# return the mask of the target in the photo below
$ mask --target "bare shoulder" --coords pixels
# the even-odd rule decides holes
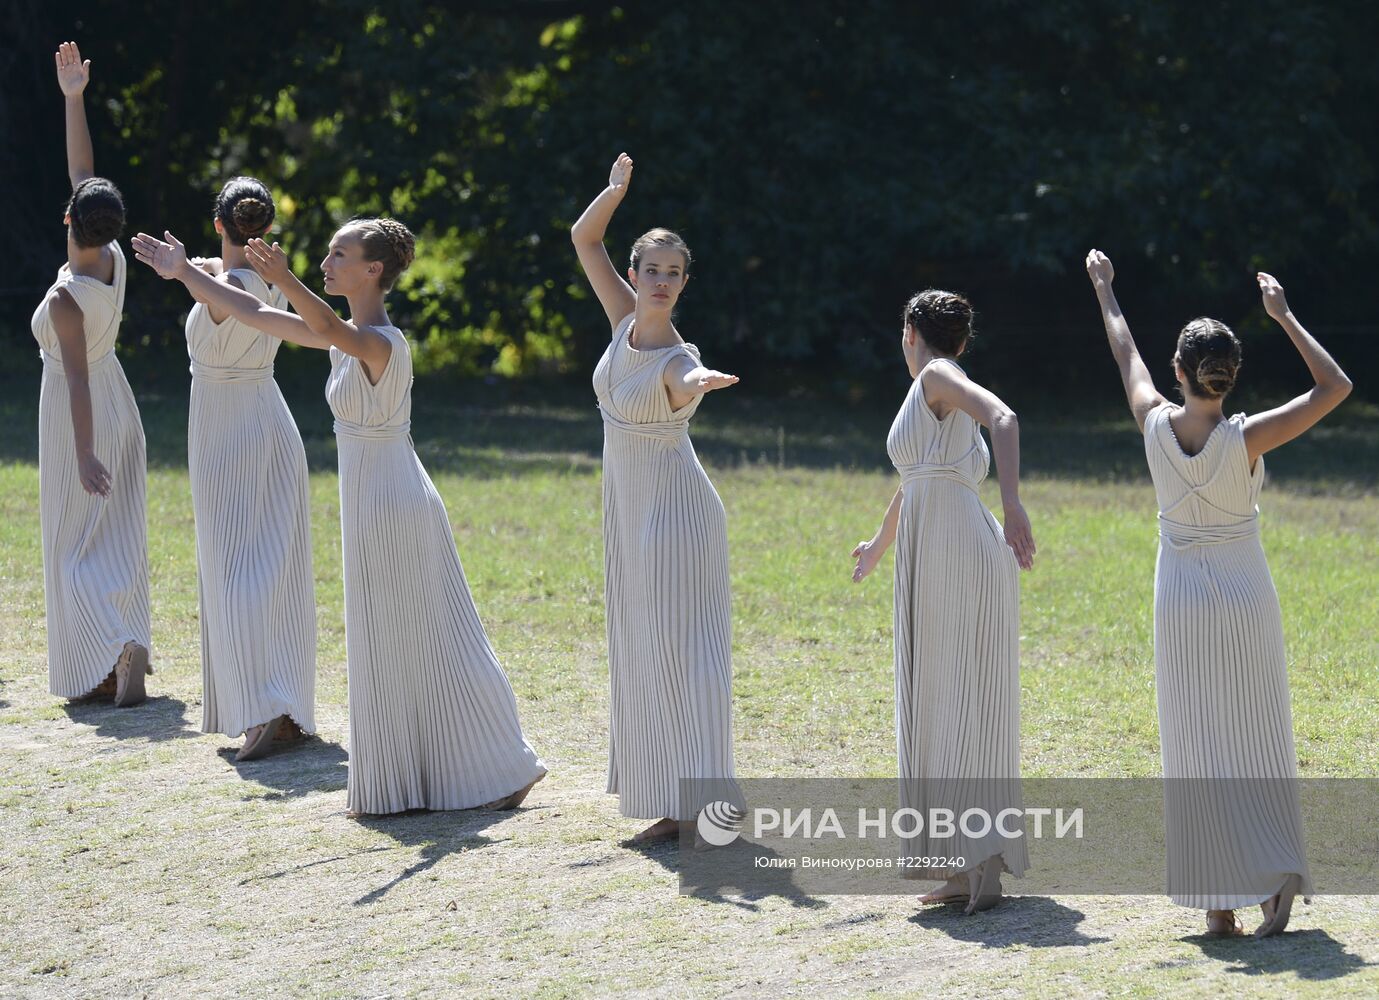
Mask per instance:
[[[75,297],[64,287],[59,286],[53,289],[47,300],[50,316],[56,318],[82,320],[83,312]]]

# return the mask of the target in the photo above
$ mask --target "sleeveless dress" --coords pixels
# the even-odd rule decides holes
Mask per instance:
[[[662,377],[669,362],[684,356],[699,364],[699,350],[690,344],[636,351],[628,342],[633,315],[620,322],[592,377],[604,425],[603,484],[607,630],[610,678],[610,749],[607,791],[620,796],[620,814],[631,818],[694,820],[703,804],[698,797],[739,799],[734,782],[731,713],[731,622],[726,516],[722,503],[699,462],[688,434],[688,424],[703,395],[672,411]],[[699,784],[681,789],[679,779],[692,779]]]
[[[1150,411],[1145,420],[1145,449],[1159,504],[1159,548],[1155,575],[1154,648],[1163,769],[1169,894],[1176,904],[1202,909],[1232,909],[1261,902],[1278,891],[1291,873],[1301,875],[1303,895],[1313,892],[1304,852],[1281,611],[1259,536],[1257,502],[1265,474],[1262,456],[1251,471],[1244,438],[1245,414],[1237,414],[1214,428],[1200,452],[1188,457],[1179,446],[1168,417],[1177,408],[1167,402]]]
[[[360,813],[383,814],[415,809],[447,810],[472,808],[516,792],[547,771],[522,734],[514,695],[484,632],[467,584],[443,501],[416,455],[410,435],[412,369],[408,342],[396,327],[378,327],[392,344],[388,364],[371,386],[359,360],[333,347],[326,396],[334,416],[338,447],[345,604],[350,753],[347,808]]]
[[[931,809],[951,809],[956,817],[969,808],[985,809],[994,818],[1004,808],[1021,808],[1019,777],[1019,567],[994,516],[983,505],[976,489],[988,473],[989,452],[975,419],[956,408],[940,421],[925,401],[924,374],[936,364],[958,365],[949,359],[934,359],[916,377],[890,429],[886,449],[901,478],[903,493],[895,543],[894,638],[897,738],[902,807],[918,809],[927,822]],[[999,854],[1004,870],[1020,878],[1028,867],[1027,837],[1006,838],[994,829],[984,836],[930,839],[928,825],[915,837],[905,839],[909,857],[963,858],[964,864],[908,869],[907,877],[948,878]]]
[[[296,425],[273,378],[273,361],[281,342],[231,317],[216,325],[205,305],[197,302],[188,316],[185,329],[192,372],[188,433],[188,466],[195,514],[204,696],[202,730],[234,737],[279,715],[288,715],[306,732],[314,732],[316,628],[310,537],[308,471],[303,445]],[[230,270],[247,291],[276,308],[285,308],[285,298],[249,268]]]
[[[117,241],[106,245],[114,258],[114,275],[110,285],[88,276],[74,275],[65,263],[30,321],[44,361],[39,406],[39,475],[50,693],[70,699],[88,694],[110,674],[126,642],[133,641],[151,649],[146,516],[146,456],[140,413],[114,350],[125,298],[126,261]],[[95,455],[110,473],[111,493],[108,499],[88,494],[80,483],[67,384],[59,343],[47,306],[48,294],[65,288],[83,312]]]

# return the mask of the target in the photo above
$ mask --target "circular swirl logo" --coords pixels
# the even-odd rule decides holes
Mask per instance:
[[[714,847],[722,847],[732,843],[740,836],[742,822],[747,814],[728,801],[715,801],[704,807],[697,819],[697,830],[700,837],[704,842]]]

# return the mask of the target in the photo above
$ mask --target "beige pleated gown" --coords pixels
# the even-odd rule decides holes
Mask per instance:
[[[43,548],[50,693],[65,697],[80,697],[92,691],[110,674],[126,642],[133,641],[150,648],[149,580],[146,535],[146,457],[140,414],[114,350],[125,297],[126,261],[117,242],[107,245],[116,260],[111,284],[73,274],[65,263],[49,291],[64,287],[82,310],[86,344],[95,455],[110,473],[111,493],[108,499],[88,494],[80,484],[67,385],[58,340],[47,309],[47,294],[32,318],[31,329],[40,347],[43,365],[39,412],[40,517]]]
[[[714,783],[733,782],[731,707],[731,622],[726,519],[723,505],[699,462],[688,434],[688,424],[703,396],[672,412],[662,379],[666,366],[678,356],[699,362],[699,350],[690,344],[638,351],[629,344],[632,315],[621,321],[592,378],[604,423],[603,481],[607,627],[610,676],[610,752],[607,791],[620,796],[620,812],[626,817],[693,820],[704,803],[680,798],[680,778]]]
[[[273,361],[281,342],[231,317],[216,325],[205,305],[197,303],[187,317],[186,334],[192,374],[188,434],[188,463],[195,516],[204,696],[202,730],[234,736],[280,715],[289,715],[305,732],[314,732],[316,627],[310,539],[308,473],[303,445],[297,427],[273,377]],[[230,271],[247,291],[276,308],[285,308],[285,298],[249,268]]]
[[[980,808],[994,818],[1002,809],[1019,807],[1019,567],[997,520],[983,505],[976,488],[988,474],[989,452],[976,420],[956,408],[940,421],[925,401],[923,376],[932,366],[956,362],[935,358],[917,376],[889,431],[886,449],[902,480],[903,495],[895,542],[894,635],[897,738],[902,807],[918,809],[927,821],[931,810]],[[904,844],[910,857],[962,858],[962,863],[906,870],[908,877],[941,878],[967,870],[999,854],[1005,871],[1021,877],[1029,864],[1025,837],[1006,839],[994,830],[984,836],[932,839],[928,828]]]
[[[1304,853],[1281,611],[1259,536],[1257,502],[1265,474],[1262,456],[1251,470],[1244,440],[1244,413],[1218,424],[1196,456],[1184,454],[1168,420],[1177,407],[1165,402],[1147,414],[1144,445],[1159,504],[1160,543],[1155,576],[1154,643],[1163,771],[1166,781],[1166,841],[1169,893],[1176,904],[1202,909],[1232,909],[1262,902],[1281,888],[1289,874],[1301,875],[1304,896],[1313,891]]]
[[[408,342],[398,329],[379,328],[393,344],[389,362],[371,386],[359,360],[333,348],[326,395],[334,416],[338,446],[344,579],[350,746],[348,809],[361,813],[384,814],[419,808],[437,810],[472,808],[500,798],[529,784],[547,770],[523,737],[513,691],[493,652],[476,611],[459,558],[444,504],[416,455],[410,435],[412,371]]]

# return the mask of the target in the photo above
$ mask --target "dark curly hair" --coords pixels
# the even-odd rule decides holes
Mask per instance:
[[[275,219],[275,206],[271,194],[263,183],[253,177],[239,176],[233,178],[224,185],[216,199],[215,216],[222,224],[225,234],[233,244],[244,247],[251,238],[265,236]]]
[[[939,354],[955,356],[973,335],[974,310],[970,302],[962,295],[954,292],[935,289],[929,289],[916,293],[907,303],[903,312],[903,321],[914,328],[928,346]]]
[[[125,207],[121,193],[111,181],[100,177],[89,177],[74,188],[66,210],[73,239],[79,248],[94,248],[103,246],[119,238],[125,226]]]
[[[1190,321],[1180,332],[1174,362],[1183,369],[1189,393],[1201,398],[1212,399],[1223,397],[1233,389],[1241,363],[1242,351],[1240,343],[1228,326],[1215,319],[1200,317]]]

